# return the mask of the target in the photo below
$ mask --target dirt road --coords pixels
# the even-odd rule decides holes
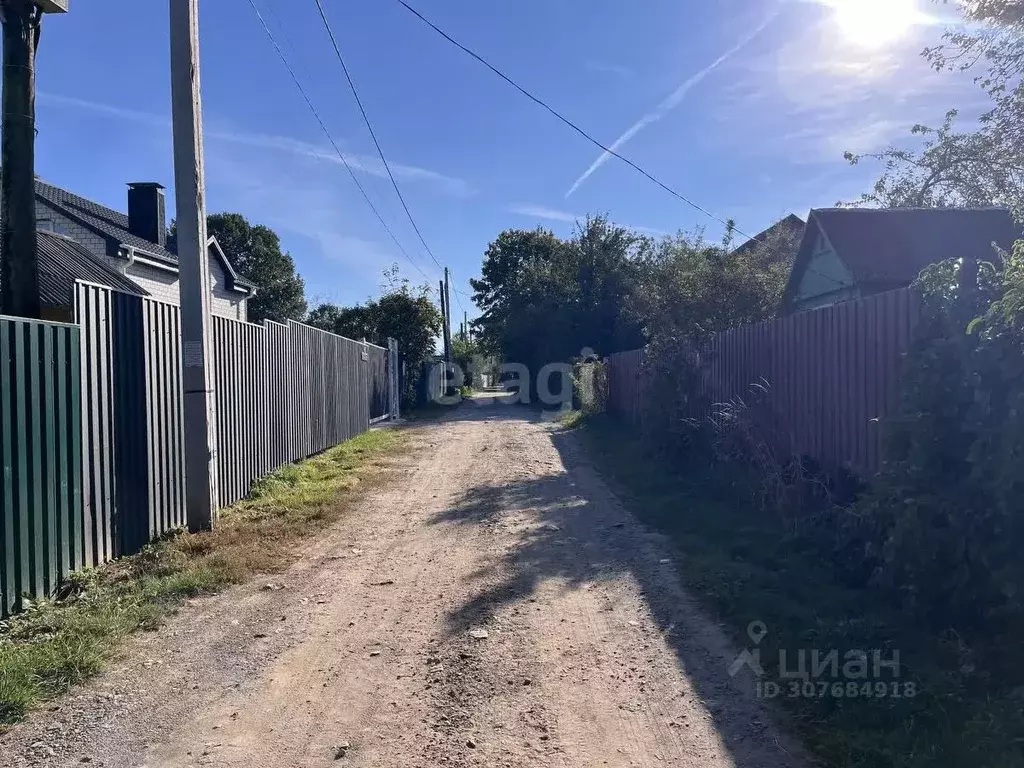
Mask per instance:
[[[160,631],[139,638],[111,670],[0,739],[0,766],[250,766],[262,768],[321,766],[723,766],[770,768],[800,765],[749,693],[750,681],[727,675],[735,653],[680,591],[662,542],[633,521],[579,454],[571,434],[561,434],[526,410],[493,403],[465,405],[440,422],[413,428],[417,449],[391,469],[392,476],[273,584],[258,583],[190,603]]]

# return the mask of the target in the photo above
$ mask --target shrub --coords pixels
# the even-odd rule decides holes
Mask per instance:
[[[960,262],[944,262],[925,270],[918,282],[926,313],[901,381],[901,404],[889,427],[889,439],[884,466],[871,491],[857,505],[859,524],[846,531],[845,541],[859,547],[876,584],[892,591],[908,609],[938,625],[978,631],[1020,614],[1024,572],[1018,552],[1024,540],[1024,342],[1021,306],[1024,249],[1020,246],[1001,271],[992,265],[982,265],[977,280],[965,280]]]
[[[606,412],[608,400],[608,379],[607,366],[603,361],[591,358],[586,358],[581,360],[574,361],[572,377],[573,383],[573,407],[581,411],[586,415],[591,415]]]

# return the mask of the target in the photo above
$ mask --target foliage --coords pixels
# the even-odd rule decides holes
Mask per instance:
[[[854,205],[879,205],[885,207],[920,206],[933,207],[1006,205],[1024,214],[1024,82],[1024,4],[1019,0],[959,0],[955,4],[964,21],[948,29],[941,45],[924,50],[924,55],[937,70],[976,71],[975,81],[992,101],[974,131],[954,131],[957,110],[950,111],[938,129],[915,125],[911,134],[923,142],[918,152],[894,146],[880,153],[862,156],[847,153],[847,158],[853,165],[866,158],[882,161],[884,172],[871,193],[863,195]]]
[[[301,320],[306,313],[307,306],[304,294],[304,281],[296,272],[295,263],[289,254],[282,251],[278,235],[269,227],[252,224],[239,213],[217,213],[207,217],[208,235],[216,238],[227,259],[239,274],[257,286],[257,294],[248,301],[248,320],[256,324],[266,319],[282,322],[289,320]],[[175,249],[176,225],[172,222],[169,238],[169,247]]]
[[[980,270],[973,290],[964,290],[960,263],[944,262],[927,269],[918,282],[928,312],[901,381],[901,406],[891,424],[885,466],[871,493],[860,504],[858,517],[870,523],[857,531],[873,569],[875,582],[894,591],[909,609],[940,627],[952,625],[962,632],[990,631],[1008,621],[1020,622],[1024,605],[1024,567],[1018,555],[1024,539],[1024,315],[1021,311],[1024,267],[1024,245],[1019,245],[1000,272],[989,264]]]
[[[562,421],[573,428],[597,469],[620,490],[623,501],[636,517],[662,535],[677,552],[672,569],[685,589],[717,618],[738,647],[751,647],[747,629],[753,620],[764,621],[769,631],[758,646],[768,680],[780,680],[780,649],[787,650],[789,674],[793,673],[799,649],[839,650],[840,655],[855,649],[881,649],[886,658],[897,648],[901,660],[900,681],[917,685],[914,698],[780,696],[771,703],[811,754],[813,764],[845,768],[958,768],[962,766],[1023,767],[1024,710],[1020,706],[1021,670],[1017,656],[1018,636],[1006,634],[986,644],[970,645],[955,631],[932,631],[914,615],[881,598],[879,590],[846,583],[796,522],[768,512],[755,502],[762,484],[742,466],[711,463],[704,459],[668,463],[646,436],[623,430],[621,424],[601,415],[585,419],[575,410]],[[646,569],[638,568],[632,574],[644,589],[652,588]],[[670,577],[666,571],[657,573],[658,580]]]
[[[589,416],[605,412],[607,408],[609,383],[607,366],[602,360],[589,357],[577,359],[573,363],[573,407],[577,409],[585,416]]]
[[[638,260],[636,288],[625,311],[643,328],[648,341],[647,363],[649,378],[647,404],[658,415],[644,421],[659,431],[663,442],[679,449],[694,436],[690,398],[697,389],[699,361],[697,353],[714,333],[777,315],[798,245],[795,233],[775,229],[764,240],[738,249],[730,249],[728,241],[720,245],[706,243],[701,236],[675,235],[647,248]]]
[[[974,79],[993,101],[993,107],[982,116],[982,123],[993,128],[1007,148],[1015,147],[1018,157],[1024,138],[1024,128],[1021,124],[1024,107],[1024,4],[1020,0],[959,0],[958,9],[966,23],[954,27],[945,33],[943,44],[926,50],[924,54],[938,70],[982,71]]]
[[[870,192],[862,195],[853,205],[889,207],[983,207],[1005,205],[1020,209],[1024,201],[1024,154],[1016,147],[1008,152],[1004,135],[991,125],[984,125],[975,131],[956,131],[957,110],[950,110],[939,128],[916,125],[911,130],[911,135],[920,139],[922,147],[916,151],[899,147],[891,147],[879,153],[860,155],[846,153],[847,159],[853,166],[868,158],[883,164],[883,173]]]
[[[496,368],[493,359],[484,354],[483,346],[477,340],[470,338],[468,334],[459,334],[452,338],[452,362],[463,374],[464,389],[472,390],[483,386],[482,374],[493,374]]]
[[[412,288],[407,280],[392,280],[385,283],[385,292],[378,299],[347,308],[324,303],[311,311],[307,321],[310,325],[357,340],[365,339],[377,345],[386,347],[388,338],[397,339],[399,349],[399,369],[407,373],[401,383],[403,407],[408,408],[415,406],[417,386],[421,376],[423,364],[433,356],[437,338],[442,331],[443,319],[440,312],[431,300],[429,286]],[[390,269],[385,278],[394,274]]]
[[[643,341],[635,323],[623,320],[620,310],[633,289],[636,274],[635,260],[646,239],[611,223],[604,216],[593,216],[578,224],[575,234],[566,241],[545,230],[506,230],[490,245],[485,255],[481,279],[472,281],[477,305],[482,309],[482,315],[475,323],[484,349],[511,362],[521,363],[536,371],[550,362],[567,361],[587,347],[603,351],[636,347]]]

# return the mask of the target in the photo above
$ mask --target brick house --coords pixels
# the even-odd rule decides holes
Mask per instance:
[[[125,283],[109,277],[108,270],[137,287],[137,293],[176,305],[180,303],[177,254],[168,249],[164,189],[161,184],[150,182],[128,184],[127,215],[36,178],[36,205],[37,227],[48,248],[39,248],[41,282],[53,277],[53,270],[57,268],[62,279],[84,279],[124,291]],[[208,243],[212,290],[211,312],[215,315],[237,320],[247,321],[247,303],[257,288],[237,273],[228,261],[214,237]],[[73,313],[72,303],[65,306],[51,304],[54,297],[66,293],[62,290],[43,296],[48,319],[69,321]],[[91,255],[91,260],[76,267],[75,253]],[[54,253],[60,253],[59,267],[55,266]],[[53,245],[57,240],[64,241],[60,248]]]

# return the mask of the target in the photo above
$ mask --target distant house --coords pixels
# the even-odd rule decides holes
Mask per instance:
[[[766,242],[793,242],[798,245],[805,229],[805,222],[795,214],[791,214],[747,241],[735,249],[733,253],[741,255],[750,252]],[[792,259],[796,253],[796,246],[790,251],[776,253],[776,260],[785,260]]]
[[[36,209],[39,244],[41,295],[48,320],[72,320],[73,302],[67,288],[77,279],[98,283],[121,291],[149,296],[178,306],[180,302],[177,254],[168,249],[164,192],[161,184],[149,182],[128,184],[127,215],[37,179],[36,184]],[[247,319],[247,302],[255,293],[255,286],[236,273],[214,238],[209,238],[209,247],[212,293],[211,312],[215,315],[243,321]]]
[[[812,209],[784,296],[784,313],[807,310],[908,286],[924,268],[939,261],[967,257],[979,260],[997,259],[996,247],[1008,251],[1021,234],[1009,211],[997,208],[973,209],[851,209]]]

